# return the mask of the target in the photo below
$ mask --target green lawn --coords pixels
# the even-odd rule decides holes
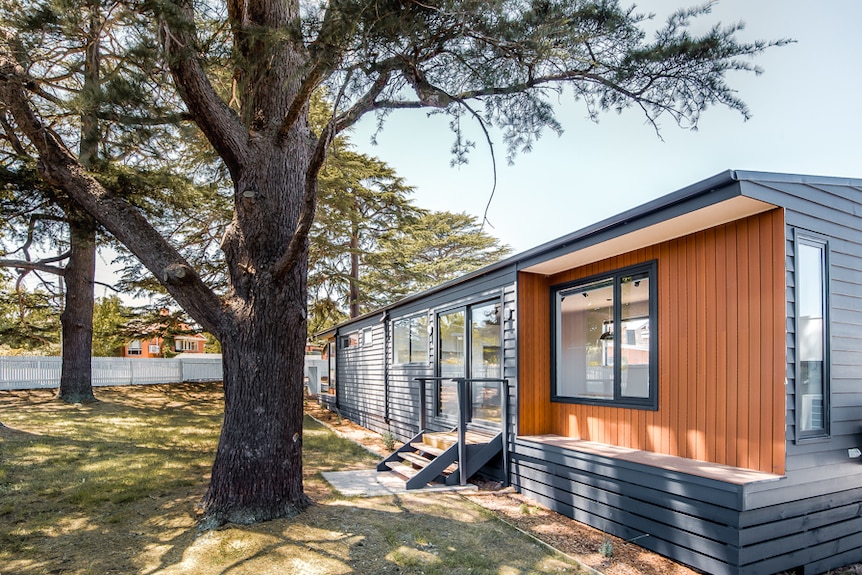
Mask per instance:
[[[251,526],[231,526],[212,532],[198,533],[196,504],[204,493],[218,437],[222,408],[220,388],[214,383],[98,389],[98,404],[72,406],[55,401],[50,391],[0,392],[0,462],[0,574],[242,574],[364,574],[395,573],[511,575],[533,573],[576,572],[576,568],[454,494],[415,494],[368,499],[346,499],[333,492],[320,476],[322,471],[370,468],[376,461],[367,451],[307,418],[304,435],[304,471],[306,492],[318,503],[300,516]]]

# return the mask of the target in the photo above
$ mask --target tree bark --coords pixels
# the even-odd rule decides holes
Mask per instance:
[[[92,388],[92,374],[91,369],[96,251],[96,225],[94,219],[73,205],[65,208],[70,231],[70,254],[64,275],[66,285],[65,308],[60,318],[62,326],[62,363],[60,384],[57,398],[69,403],[87,403],[96,401]]]
[[[244,321],[226,329],[222,336],[225,402],[225,415],[209,488],[203,502],[205,517],[201,527],[208,528],[228,522],[244,524],[293,515],[308,506],[309,502],[303,491],[302,466],[303,386],[304,346],[306,325],[304,305],[306,288],[304,274],[297,270],[281,281],[266,279],[254,286],[254,296],[242,313]]]
[[[359,237],[358,224],[353,222],[350,240],[350,265],[349,288],[348,298],[349,300],[349,313],[351,318],[359,317],[360,313],[360,305],[359,268]]]
[[[96,244],[96,222],[91,216],[82,210],[72,201],[64,200],[62,204],[67,218],[70,237],[70,254],[65,273],[66,293],[64,310],[60,317],[62,329],[62,362],[60,383],[57,398],[69,403],[87,403],[96,401],[92,388],[92,349]],[[85,110],[81,117],[81,138],[78,161],[88,170],[96,160],[101,134],[96,114],[98,93],[100,89],[100,56],[101,16],[98,1],[89,1],[89,21],[84,70],[84,82]]]
[[[235,218],[221,245],[225,253],[232,291],[226,301],[230,312],[221,332],[225,398],[225,417],[208,491],[203,501],[206,528],[228,522],[245,524],[295,514],[310,504],[302,488],[302,459],[303,383],[307,295],[307,241],[303,243],[292,266],[278,274],[275,266],[296,231],[311,153],[305,119],[301,117],[284,146],[267,137],[253,142],[255,165],[241,172],[237,187],[248,192],[238,200]]]

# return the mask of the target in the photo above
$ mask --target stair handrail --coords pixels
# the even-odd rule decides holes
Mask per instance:
[[[445,380],[450,380],[456,383],[459,412],[457,427],[458,439],[458,454],[460,481],[460,485],[466,485],[468,451],[466,444],[466,435],[467,419],[470,412],[469,387],[474,383],[499,383],[501,391],[501,416],[502,454],[504,482],[508,486],[509,470],[508,445],[509,443],[508,428],[509,388],[507,378],[423,377],[415,377],[414,380],[419,382],[419,409],[420,413],[419,432],[427,430],[427,415],[426,382],[431,381],[437,382]]]
[[[464,461],[463,465],[458,464],[461,475],[461,485],[466,485],[467,466],[466,431],[467,415],[470,409],[469,396],[470,398],[469,387],[474,383],[499,383],[501,393],[501,422],[502,444],[502,454],[504,482],[508,486],[509,471],[508,456],[508,423],[509,389],[507,378],[451,378],[457,385],[459,412],[458,429],[459,443],[459,461]],[[463,454],[460,450],[463,445]]]
[[[414,381],[419,382],[419,431],[423,431],[427,429],[427,409],[426,388],[426,384],[429,380],[434,382],[452,379],[448,377],[429,377],[414,377]]]

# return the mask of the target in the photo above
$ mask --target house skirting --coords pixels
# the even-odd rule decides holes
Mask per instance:
[[[559,513],[703,571],[717,575],[768,574],[799,568],[806,574],[820,573],[862,559],[862,483],[850,478],[843,492],[817,495],[785,477],[664,456],[664,467],[638,462],[651,454],[621,452],[612,447],[604,454],[594,445],[545,436],[516,438],[511,455],[512,484],[524,494]],[[783,490],[798,499],[775,503]],[[771,502],[763,507],[758,500]]]

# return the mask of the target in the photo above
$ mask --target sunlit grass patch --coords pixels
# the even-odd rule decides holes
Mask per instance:
[[[560,569],[534,569],[546,555],[505,542],[503,555],[484,551],[513,535],[455,496],[419,495],[363,499],[338,497],[320,475],[322,471],[372,468],[379,458],[307,417],[303,434],[305,491],[319,503],[296,517],[201,534],[196,530],[197,504],[205,492],[221,426],[221,395],[218,386],[187,385],[98,389],[99,403],[81,407],[63,405],[51,399],[51,392],[0,395],[0,417],[9,428],[0,437],[0,572],[24,575],[110,573],[177,575],[237,575],[265,573],[297,575],[400,572],[448,575],[509,574],[554,573]]]
[[[309,417],[304,419],[303,442],[303,451],[306,458],[313,458],[319,462],[319,471],[337,471],[362,467],[368,468],[377,462],[378,458],[359,445],[347,439],[335,435],[327,428]]]

